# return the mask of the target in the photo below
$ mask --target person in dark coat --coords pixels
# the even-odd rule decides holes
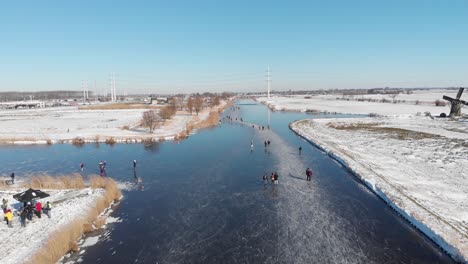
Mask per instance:
[[[311,179],[312,174],[312,170],[309,168],[307,168],[306,171],[307,181],[310,181]]]
[[[25,210],[26,210],[27,214],[27,219],[32,220],[33,214],[33,207],[29,201],[28,203]]]
[[[12,184],[14,184],[15,174],[16,173],[12,172],[11,175],[10,174]]]
[[[268,182],[268,176],[266,172],[263,176],[264,185],[265,184],[269,183]]]
[[[20,215],[20,219],[21,225],[22,227],[26,227],[27,212],[26,208],[24,208],[21,213]]]

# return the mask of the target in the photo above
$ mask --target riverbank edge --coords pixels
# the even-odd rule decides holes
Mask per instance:
[[[110,145],[119,144],[135,144],[146,143],[161,142],[173,140],[180,140],[185,139],[202,129],[216,126],[219,122],[221,113],[227,108],[233,105],[235,98],[229,100],[226,104],[216,109],[210,110],[210,111],[206,119],[195,121],[190,121],[185,128],[181,128],[175,133],[171,135],[159,136],[155,136],[151,134],[147,135],[131,136],[102,136],[98,135],[91,137],[78,137],[67,139],[29,139],[21,138],[17,139],[13,138],[7,139],[0,139],[0,146],[13,145],[41,145],[64,144],[82,145],[87,144],[106,144]],[[192,116],[195,118],[198,116]]]
[[[123,196],[115,181],[109,178],[98,179],[97,184],[99,186],[90,186],[93,188],[102,188],[104,191],[103,195],[96,199],[94,205],[90,205],[90,209],[80,218],[76,219],[49,235],[47,239],[25,263],[32,264],[32,263],[37,264],[56,263],[70,251],[78,251],[79,247],[77,242],[84,234],[89,233],[101,228],[105,223],[107,217],[106,212],[111,212],[111,208],[115,205],[119,203]]]
[[[294,129],[295,124],[305,120],[296,120],[288,125],[289,129],[297,135],[324,153],[337,162],[342,166],[374,194],[382,200],[401,217],[432,241],[456,262],[461,263],[468,263],[468,259],[465,258],[457,248],[449,243],[427,225],[416,219],[393,201],[390,197],[360,174],[351,168],[347,162],[342,157],[330,150],[304,135]]]

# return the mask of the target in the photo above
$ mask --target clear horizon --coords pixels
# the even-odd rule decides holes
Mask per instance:
[[[266,70],[269,65],[272,73],[272,90],[290,90],[346,89],[388,87],[409,88],[466,86],[468,82],[468,31],[468,1],[394,1],[390,2],[362,1],[330,1],[323,3],[316,1],[296,1],[285,3],[239,1],[223,3],[216,1],[175,1],[168,3],[161,1],[130,3],[115,1],[91,1],[69,2],[52,1],[45,3],[31,1],[27,3],[3,3],[0,19],[2,38],[0,53],[1,63],[0,92],[7,91],[81,90],[82,80],[89,80],[89,90],[101,93],[108,87],[109,74],[115,72],[118,93],[134,94],[139,93],[241,92],[266,90]]]

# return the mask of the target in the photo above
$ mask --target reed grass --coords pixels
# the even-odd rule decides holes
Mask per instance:
[[[73,138],[71,142],[73,145],[80,146],[84,144],[85,144],[85,140],[84,139],[79,137],[74,137],[76,138]]]
[[[31,181],[23,184],[23,187],[27,188],[40,189],[81,189],[86,187],[83,179],[81,175],[77,173],[65,176],[53,177],[49,175],[32,176]]]
[[[111,138],[107,138],[105,141],[106,144],[113,145],[117,143],[117,141],[113,138],[115,137],[109,137]]]

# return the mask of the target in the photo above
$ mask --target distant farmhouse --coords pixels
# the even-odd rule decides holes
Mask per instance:
[[[147,100],[145,100],[148,104],[155,105],[161,105],[172,104],[173,102],[173,98],[169,97],[159,97],[151,95],[150,95]]]

